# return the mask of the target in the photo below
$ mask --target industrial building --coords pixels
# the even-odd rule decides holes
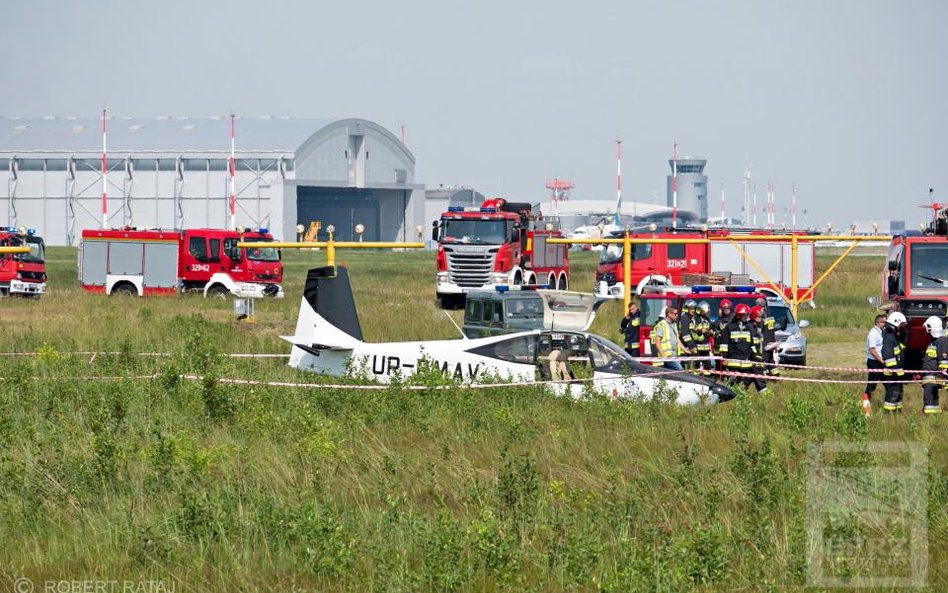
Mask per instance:
[[[295,240],[297,225],[319,220],[323,229],[333,224],[337,240],[357,240],[355,226],[364,225],[364,241],[417,241],[425,223],[425,187],[415,182],[415,158],[399,139],[380,125],[364,119],[321,120],[278,117],[235,118],[235,166],[236,226],[269,228],[278,240]],[[108,227],[136,226],[140,228],[229,227],[231,117],[107,118],[107,187]],[[100,119],[50,116],[39,118],[0,117],[0,193],[0,216],[6,225],[33,227],[50,245],[75,245],[83,228],[101,227],[103,133]]]
[[[702,173],[707,163],[706,159],[686,157],[682,158],[676,157],[668,160],[672,173],[666,177],[667,199],[667,207],[673,207],[675,203],[675,192],[677,186],[677,208],[697,213],[699,221],[703,222],[708,220],[707,176]]]

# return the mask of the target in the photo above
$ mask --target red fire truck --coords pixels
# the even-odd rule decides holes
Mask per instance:
[[[36,235],[34,229],[10,227],[0,227],[0,246],[11,247],[28,247],[31,252],[18,254],[0,254],[0,295],[4,296],[11,295],[32,296],[37,297],[45,293],[47,277],[45,267],[45,246],[42,238]]]
[[[883,271],[881,292],[884,310],[903,312],[908,322],[906,364],[908,368],[920,368],[922,354],[931,340],[923,326],[924,321],[930,316],[945,317],[948,310],[948,208],[940,208],[936,206],[933,220],[923,232],[911,231],[893,237],[888,252],[885,270]]]
[[[547,220],[530,204],[509,202],[500,198],[484,200],[481,207],[452,207],[433,223],[432,240],[438,243],[436,266],[436,292],[442,306],[448,308],[460,305],[465,293],[479,289],[492,289],[499,285],[543,284],[562,290],[568,289],[568,245],[547,244],[548,238],[562,238],[562,233],[557,223]]]
[[[630,284],[636,294],[641,294],[644,287],[650,285],[681,285],[686,283],[685,274],[727,275],[724,281],[733,284],[752,284],[768,295],[789,298],[792,284],[791,271],[791,241],[755,242],[749,239],[775,234],[768,230],[736,231],[732,229],[686,229],[669,229],[633,233],[632,238],[679,239],[709,239],[710,243],[682,244],[646,243],[633,244]],[[594,290],[597,296],[605,298],[623,298],[623,245],[611,244],[601,251]],[[802,295],[814,282],[814,241],[799,240],[798,245],[798,297]],[[783,294],[776,294],[770,286],[768,280],[782,288]],[[742,251],[759,267],[760,271],[743,256]],[[613,233],[613,238],[622,238],[622,232]],[[807,300],[814,298],[812,292]]]
[[[120,229],[88,229],[83,231],[79,251],[79,276],[82,287],[87,291],[107,294],[150,295],[173,294],[189,291],[200,291],[206,296],[224,297],[230,293],[238,297],[283,297],[281,282],[283,269],[278,250],[266,245],[274,239],[265,229],[244,230],[200,229],[171,230],[153,229],[143,230],[128,227]],[[235,246],[240,242],[260,242],[260,247],[241,249]]]

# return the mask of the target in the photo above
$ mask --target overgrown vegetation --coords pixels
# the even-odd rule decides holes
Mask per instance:
[[[0,357],[0,590],[9,590],[15,578],[151,580],[174,582],[180,591],[281,590],[310,591],[793,591],[806,589],[806,446],[826,441],[914,441],[929,447],[929,589],[945,589],[948,522],[938,506],[948,490],[948,456],[942,419],[918,417],[919,388],[907,389],[908,412],[899,418],[862,417],[857,396],[862,387],[781,383],[766,397],[752,395],[709,409],[683,409],[659,403],[635,404],[594,397],[580,403],[557,398],[536,388],[409,391],[396,386],[372,393],[324,388],[299,390],[227,384],[227,377],[317,382],[284,366],[284,360],[228,359],[228,352],[287,352],[278,336],[292,331],[305,271],[321,254],[287,254],[286,300],[260,303],[256,324],[234,322],[228,304],[189,297],[136,300],[83,294],[75,284],[75,251],[50,248],[52,291],[40,301],[0,300],[0,351],[36,351],[37,357]],[[457,332],[433,302],[431,254],[348,254],[365,335],[371,340],[449,337]],[[800,310],[812,322],[810,364],[862,367],[862,339],[874,312],[863,300],[874,290],[880,258],[851,259],[820,288],[817,310]],[[619,306],[607,306],[594,329],[617,340]],[[588,285],[595,259],[584,253],[573,264],[573,286]],[[843,376],[810,371],[791,376]],[[118,353],[110,355],[73,354],[92,350]],[[109,377],[100,381],[63,377]]]

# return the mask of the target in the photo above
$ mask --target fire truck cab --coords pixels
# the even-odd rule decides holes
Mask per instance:
[[[38,297],[46,292],[47,278],[45,266],[45,245],[43,239],[35,234],[35,230],[31,229],[11,227],[0,227],[0,246],[11,247],[26,247],[30,249],[29,253],[15,254],[0,254],[0,296],[15,295]]]
[[[206,296],[223,297],[230,294],[240,297],[282,297],[282,265],[278,250],[266,244],[274,240],[266,229],[245,230],[203,229],[170,230],[154,229],[142,230],[129,227],[120,229],[92,229],[83,231],[79,254],[79,274],[82,287],[88,291],[108,294],[155,295],[194,291],[202,292]],[[240,242],[259,242],[259,247],[241,249],[236,246]]]
[[[948,230],[944,221],[948,218],[947,210],[942,210],[924,233],[910,232],[893,237],[888,251],[885,268],[883,272],[881,289],[883,308],[889,311],[901,311],[908,321],[906,364],[907,368],[920,368],[921,356],[931,339],[923,327],[924,320],[931,316],[945,317],[948,312]]]
[[[491,290],[498,286],[544,284],[553,289],[564,290],[568,289],[568,250],[566,245],[555,245],[547,242],[547,238],[563,238],[558,223],[543,218],[541,213],[530,204],[509,202],[500,198],[484,200],[481,207],[451,206],[432,227],[432,240],[438,243],[436,262],[436,296],[445,309],[462,304],[465,293],[483,289]]]

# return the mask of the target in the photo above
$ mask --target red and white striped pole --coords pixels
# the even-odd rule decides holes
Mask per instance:
[[[108,224],[107,189],[107,142],[106,138],[107,130],[106,117],[108,116],[104,107],[102,113],[102,155],[101,166],[102,188],[101,208],[102,218],[101,228],[107,228]]]
[[[795,230],[796,228],[796,185],[793,185],[791,200],[791,228]]]
[[[672,186],[673,194],[672,227],[677,229],[677,145],[676,141],[673,145],[673,173]]]
[[[616,209],[613,223],[618,226],[621,222],[622,197],[621,188],[621,147],[622,141],[618,139],[616,141],[617,167],[617,176],[616,180],[617,194]]]
[[[231,151],[229,163],[230,187],[229,207],[230,213],[230,229],[236,229],[236,205],[235,182],[235,114],[231,113],[230,132],[231,140]]]

